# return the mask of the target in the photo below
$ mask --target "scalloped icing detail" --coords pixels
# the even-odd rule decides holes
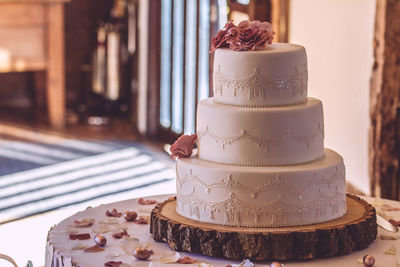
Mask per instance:
[[[255,164],[235,163],[226,163],[216,162],[208,160],[201,158],[197,155],[195,155],[196,158],[206,162],[228,166],[250,167],[283,167],[288,166],[286,167],[295,166],[299,166],[315,162],[320,160],[324,158],[326,156],[325,155],[309,161],[296,163],[269,163]]]

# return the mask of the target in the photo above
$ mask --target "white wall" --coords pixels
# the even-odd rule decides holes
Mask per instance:
[[[369,195],[368,154],[369,104],[369,83],[373,61],[373,38],[375,7],[376,0],[291,0],[289,23],[289,42],[303,45],[306,49],[308,57],[309,80],[308,87],[310,96],[323,100],[325,123],[325,146],[334,149],[344,157],[346,168],[347,180]]]

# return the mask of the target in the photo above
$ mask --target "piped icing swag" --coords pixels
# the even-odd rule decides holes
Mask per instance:
[[[217,48],[221,48],[228,47],[235,51],[253,51],[257,49],[263,49],[268,45],[272,43],[273,36],[275,33],[272,29],[272,25],[267,22],[261,22],[256,20],[254,21],[244,21],[240,22],[237,26],[231,21],[227,22],[224,28],[218,32],[217,36],[213,38],[210,53],[214,52]]]

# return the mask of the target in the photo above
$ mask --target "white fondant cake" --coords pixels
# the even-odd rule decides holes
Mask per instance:
[[[177,160],[177,211],[180,215],[195,220],[214,224],[244,227],[280,227],[313,224],[338,218],[346,213],[345,170],[343,160],[336,152],[324,148],[324,126],[322,104],[320,100],[307,97],[307,61],[305,49],[300,45],[276,43],[260,51],[234,51],[227,49],[216,49],[214,61],[214,97],[199,101],[197,115],[198,154],[189,158],[181,158]]]
[[[283,43],[273,43],[264,50],[254,51],[233,51],[227,48],[221,49],[216,49],[214,57],[214,73],[213,77],[214,87],[214,96],[217,102],[233,105],[250,106],[273,106],[297,104],[305,101],[307,97],[307,59],[304,47],[298,45]]]
[[[212,97],[198,103],[197,120],[198,150],[198,158],[217,163],[233,165],[258,166],[289,165],[299,164],[316,160],[324,156],[324,131],[322,105],[321,101],[311,98],[306,102],[298,105],[290,106],[257,108],[251,107],[237,107],[216,103]]]

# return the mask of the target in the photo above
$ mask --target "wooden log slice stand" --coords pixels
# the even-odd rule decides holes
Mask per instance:
[[[194,221],[178,215],[176,211],[176,198],[171,198],[164,202],[157,205],[153,210],[151,216],[150,231],[156,241],[167,242],[170,248],[177,251],[183,251],[202,254],[215,257],[223,257],[231,259],[241,259],[248,258],[252,260],[300,260],[344,255],[356,250],[364,249],[376,239],[377,229],[375,209],[365,201],[355,196],[347,195],[347,213],[341,218],[327,222],[313,225],[277,228],[245,228],[222,226]]]

